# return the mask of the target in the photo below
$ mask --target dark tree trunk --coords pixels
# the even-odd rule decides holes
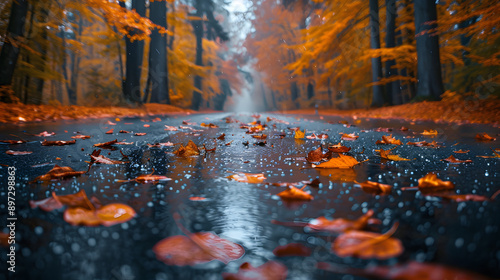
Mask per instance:
[[[40,7],[40,14],[37,20],[39,24],[42,23],[40,29],[42,41],[45,42],[48,36],[46,25],[48,20],[48,12],[50,9],[50,1],[47,7]],[[34,104],[40,105],[42,102],[43,92],[45,81],[43,78],[38,78],[36,81],[36,89],[34,93],[34,96],[31,102]],[[38,49],[41,55],[41,59],[39,67],[44,70],[46,69],[47,55],[47,47],[42,43],[38,43]]]
[[[149,75],[151,79],[151,102],[156,103],[163,103],[170,104],[168,77],[167,50],[167,41],[166,34],[160,34],[157,28],[152,31],[151,37],[149,59]],[[166,1],[155,1],[150,3],[150,18],[152,22],[166,28],[167,26],[167,14]]]
[[[198,66],[203,66],[203,59],[202,61],[203,49],[202,42],[204,30],[203,27],[203,20],[193,20],[192,23],[194,31],[196,38],[196,57],[195,64]],[[202,94],[201,96],[202,88],[202,78],[197,74],[194,79],[194,84],[195,90],[193,91],[191,108],[194,110],[199,110],[202,100]],[[197,0],[197,9],[196,16],[200,18],[202,17],[203,13],[201,9],[201,0]]]
[[[272,96],[271,100],[272,98],[273,109],[278,109],[275,95],[275,91],[273,90],[271,90],[271,98]]]
[[[143,58],[144,44],[144,40],[137,40],[131,41],[126,35],[125,39],[126,51],[126,61],[125,80],[123,86],[123,93],[126,101],[137,104],[141,104],[141,77]],[[144,17],[146,13],[145,0],[132,0],[132,10],[135,10],[140,16]],[[132,31],[133,36],[137,31]],[[121,6],[123,2],[120,2]]]
[[[379,9],[377,0],[369,0],[370,16],[370,45],[372,49],[379,49],[380,47]],[[384,103],[384,99],[383,86],[379,85],[374,85],[373,90],[372,107],[381,107]],[[382,65],[380,56],[372,59],[372,82],[378,82],[382,77]]]
[[[440,100],[440,95],[444,92],[442,81],[439,48],[439,37],[430,30],[437,28],[437,23],[427,24],[428,21],[437,21],[437,14],[435,0],[414,0],[415,25],[417,37],[416,36],[417,58],[417,76],[418,80],[417,85],[417,97],[434,100]]]
[[[307,87],[307,96],[308,100],[309,100],[314,97],[314,86],[312,82],[310,81],[309,80]]]
[[[298,82],[293,81],[291,84],[291,93],[292,105],[294,109],[299,107],[296,101],[298,101],[297,100],[299,96],[299,89],[297,83]]]
[[[395,25],[397,13],[396,4],[396,0],[386,0],[386,39],[385,37],[386,44],[386,48],[393,48],[396,46]],[[402,104],[400,85],[399,81],[394,81],[387,84],[386,88],[387,94],[391,99],[391,105],[398,105]],[[398,75],[398,70],[392,67],[394,67],[396,63],[395,60],[388,60],[386,63],[386,77],[389,78]]]
[[[228,80],[224,79],[220,79],[219,82],[220,82],[220,86],[222,93],[215,96],[213,100],[214,102],[214,109],[217,110],[222,111],[224,108],[225,103],[227,99],[227,96],[232,96],[232,92]]]
[[[12,2],[11,12],[7,29],[6,39],[1,50],[0,57],[0,86],[11,86],[13,76],[19,53],[18,43],[22,40],[28,7],[28,0],[17,0]],[[0,96],[0,101],[5,102],[13,102],[8,98],[4,98],[4,96]]]

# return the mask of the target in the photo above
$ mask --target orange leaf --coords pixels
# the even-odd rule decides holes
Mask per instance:
[[[344,146],[340,143],[336,144],[338,145],[333,145],[328,147],[328,150],[335,153],[346,153],[350,151],[352,149],[349,147]]]
[[[303,139],[305,136],[305,130],[302,132],[300,129],[295,131],[295,135],[294,138],[297,139]]]
[[[425,130],[420,134],[423,135],[436,135],[438,134],[437,130],[429,129],[431,130]]]
[[[378,140],[377,139],[376,144],[389,144],[398,145],[402,145],[402,142],[400,140],[396,140],[393,136],[392,138],[392,134],[388,135],[390,136],[382,136],[382,140]]]
[[[355,158],[341,154],[339,154],[339,157],[330,159],[329,161],[322,163],[318,165],[312,165],[313,168],[335,168],[344,169],[351,168],[356,165],[360,163]]]
[[[210,232],[198,232],[187,236],[179,235],[168,237],[160,241],[153,247],[153,251],[155,254],[157,259],[169,265],[175,265],[179,266],[192,265],[209,262],[213,260],[219,260],[227,264],[229,262],[238,259],[244,254],[244,250],[242,246],[220,237]]]
[[[75,144],[76,142],[76,140],[66,141],[50,141],[44,140],[41,144],[44,146],[57,146],[68,145]]]
[[[452,151],[455,153],[467,153],[471,150],[461,150],[461,149],[457,151]]]
[[[309,227],[313,230],[318,231],[325,231],[338,233],[345,232],[351,230],[363,230],[367,226],[369,221],[375,212],[371,208],[368,212],[356,220],[352,220],[341,218],[330,220],[325,217],[319,217],[310,221],[307,225]]]
[[[381,260],[387,259],[398,256],[402,253],[404,249],[400,240],[396,238],[390,237],[398,227],[396,223],[389,231],[383,234],[353,230],[345,233],[336,238],[332,245],[332,251],[340,257],[347,257],[352,256],[362,258],[375,258]]]
[[[349,141],[353,141],[359,138],[359,136],[358,136],[353,133],[349,134],[344,133],[340,133],[342,134],[341,139],[344,140]]]
[[[69,178],[82,175],[83,174],[87,172],[85,171],[76,171],[74,170],[70,167],[63,167],[56,165],[50,170],[50,171],[43,175],[36,177],[32,182],[44,181],[57,180]]]
[[[25,155],[30,154],[33,152],[31,151],[19,151],[7,150],[5,153],[9,155]]]
[[[256,174],[239,172],[239,173],[228,176],[227,178],[230,179],[240,182],[247,183],[253,183],[255,184],[262,183],[266,178],[263,173],[258,173]]]
[[[111,226],[117,224],[126,222],[130,220],[136,216],[136,212],[129,206],[124,204],[118,203],[114,203],[103,206],[97,210],[93,209],[91,210],[79,207],[74,207],[66,209],[64,213],[64,220],[74,226],[80,225],[89,226],[99,226],[97,225]]]
[[[224,280],[257,280],[255,279],[264,280],[285,280],[287,276],[287,268],[282,264],[278,262],[274,261],[269,261],[258,267],[254,267],[247,262],[243,263],[237,273],[223,273],[222,276]]]
[[[88,135],[76,135],[71,137],[73,139],[88,139],[92,137]]]
[[[199,125],[203,127],[213,128],[217,128],[220,127],[212,123],[207,124],[203,123],[202,123]]]
[[[480,133],[475,136],[476,140],[481,141],[493,141],[497,139],[491,136],[486,133]]]
[[[385,159],[393,161],[410,161],[410,159],[403,158],[398,155],[395,155],[391,154],[392,149],[390,150],[386,150],[380,149],[380,151],[379,152],[382,159]]]
[[[175,155],[185,157],[197,155],[201,154],[200,153],[199,149],[196,145],[192,140],[189,140],[188,144],[185,146],[184,146],[181,144],[178,150],[173,152]]]
[[[289,186],[289,188],[288,189],[277,194],[280,198],[290,200],[314,200],[313,196],[302,190],[305,186],[301,189],[299,189],[293,186]]]
[[[115,140],[109,141],[110,142],[99,143],[92,145],[95,147],[99,147],[108,148],[112,146],[112,145],[117,143],[118,142],[116,138]]]
[[[379,195],[380,194],[385,195],[390,194],[392,190],[392,186],[375,182],[370,181],[366,181],[361,183],[357,182],[356,182],[362,189],[364,191],[368,193]]]
[[[451,164],[469,163],[470,163],[473,161],[469,159],[465,160],[460,160],[456,159],[453,155],[450,155],[448,158],[440,160],[443,161],[445,161]]]
[[[412,189],[417,188],[422,192],[433,192],[438,191],[449,190],[454,189],[454,185],[452,182],[448,181],[443,181],[437,178],[437,175],[433,173],[428,173],[428,174],[418,180],[419,184],[417,187],[406,187],[401,189],[404,190],[408,190]]]

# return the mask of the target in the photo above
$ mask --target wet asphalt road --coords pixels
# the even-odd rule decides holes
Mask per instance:
[[[290,279],[364,279],[331,273],[316,269],[316,263],[322,261],[357,267],[378,264],[388,265],[411,260],[431,262],[475,271],[494,278],[500,277],[500,199],[488,202],[453,202],[423,195],[418,191],[401,191],[401,187],[416,186],[419,178],[432,171],[437,173],[440,179],[452,181],[456,186],[455,194],[471,193],[490,196],[500,188],[499,158],[482,159],[476,155],[492,155],[491,149],[499,148],[498,141],[478,142],[473,138],[478,133],[499,134],[499,129],[484,125],[451,125],[427,123],[312,116],[290,116],[264,113],[259,120],[268,124],[266,146],[252,145],[260,140],[253,139],[238,123],[225,123],[226,116],[245,123],[254,121],[250,114],[217,113],[166,117],[153,122],[154,117],[116,120],[111,119],[0,126],[0,139],[16,139],[15,134],[29,142],[20,145],[0,144],[0,180],[6,186],[8,165],[16,167],[16,273],[7,273],[4,264],[0,275],[18,279],[219,279],[222,272],[236,272],[240,264],[247,261],[256,266],[270,260],[278,260],[287,266]],[[340,258],[329,251],[333,237],[326,234],[308,232],[299,227],[288,227],[272,224],[271,219],[283,221],[308,221],[319,216],[356,218],[372,208],[382,223],[378,228],[384,233],[397,221],[400,225],[394,236],[402,240],[405,251],[400,257],[385,261]],[[176,212],[181,214],[183,224],[192,232],[211,231],[244,247],[246,252],[242,258],[227,265],[216,261],[194,267],[173,267],[157,261],[151,249],[155,243],[166,237],[181,234],[172,217]],[[29,208],[28,201],[47,198],[53,190],[58,194],[72,194],[83,188],[89,196],[94,195],[104,203],[121,202],[133,207],[139,216],[126,223],[109,227],[74,227],[63,220],[61,211],[46,212]],[[308,133],[325,133],[330,136],[323,143],[337,144],[340,140],[340,133],[355,133],[361,137],[355,141],[341,141],[352,149],[350,154],[360,161],[369,160],[349,170],[314,170],[304,159],[308,152],[322,144],[320,140],[296,140],[288,127],[306,128]],[[89,173],[76,178],[50,183],[28,184],[36,177],[46,173],[56,164],[86,171],[93,144],[115,140],[134,143],[118,146],[118,150],[103,150],[102,154],[113,159],[121,159],[120,150],[129,157],[129,163],[114,165],[93,165]],[[226,178],[232,172],[264,173],[270,183],[319,179],[321,183],[318,188],[306,187],[315,198],[312,202],[286,204],[275,195],[284,189],[275,186],[235,182]],[[393,136],[405,143],[409,141],[435,140],[445,146],[438,149],[400,145],[393,152],[413,161],[391,162],[380,161],[375,142],[390,133],[373,131],[378,127],[391,128]],[[205,144],[208,149],[216,147],[216,151],[203,156],[180,158],[172,153],[177,147],[151,148],[145,144],[168,142],[186,144],[190,139],[200,146]],[[275,247],[292,242],[302,243],[313,250],[312,256],[278,258],[271,253]],[[368,180],[394,185],[393,193],[386,196],[372,196],[355,187],[354,181]],[[122,183],[115,180],[131,179],[154,170],[154,174],[168,176],[173,180],[157,184]],[[93,137],[84,140],[78,139],[74,145],[46,147],[39,143],[43,140],[69,140],[77,132]],[[7,219],[6,187],[0,192],[1,228],[5,227]],[[454,165],[441,161],[452,154],[461,159],[472,159],[473,163]],[[33,151],[31,155],[14,156],[5,154],[7,150]],[[433,137],[420,135],[423,130],[436,129],[439,135]],[[43,131],[56,132],[55,136],[43,138],[32,135]],[[172,131],[165,131],[165,125],[191,127]],[[1,248],[0,262],[6,264],[6,248]],[[219,128],[201,128],[200,123],[215,123]],[[205,201],[190,201],[191,196],[205,196]],[[459,149],[471,151],[466,154],[453,154]],[[223,133],[227,136],[224,141],[214,139]],[[398,130],[403,125],[411,129],[405,132]],[[267,116],[280,120],[267,122]],[[114,128],[113,135],[104,133]],[[341,124],[342,119],[353,126]],[[134,136],[144,131],[146,136]],[[194,124],[182,125],[183,120]],[[132,133],[118,133],[121,129]]]

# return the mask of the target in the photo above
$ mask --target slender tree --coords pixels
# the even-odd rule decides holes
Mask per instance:
[[[396,0],[386,0],[386,39],[385,37],[386,48],[392,48],[396,47],[396,40],[395,31],[397,11],[396,8]],[[398,105],[402,103],[401,97],[400,84],[398,80],[387,83],[386,89],[387,94],[390,99],[392,105]],[[394,66],[396,65],[396,61],[394,59],[386,60],[385,69],[385,76],[389,79],[394,76],[398,76],[398,70]]]
[[[23,42],[24,27],[26,19],[26,15],[28,10],[28,0],[17,0],[12,2],[11,12],[5,41],[0,54],[0,87],[5,86],[9,86],[12,84],[12,80],[19,53],[19,44]],[[2,97],[2,102],[12,102],[12,100],[6,100]]]
[[[167,37],[166,33],[162,32],[156,27],[152,32],[151,36],[149,56],[149,76],[148,78],[151,84],[151,102],[158,103],[163,103],[170,104],[170,100],[168,78],[167,47]],[[165,0],[158,0],[150,2],[150,18],[153,23],[165,28],[167,28],[167,8]]]
[[[141,77],[143,58],[144,44],[144,40],[131,40],[129,36],[125,36],[126,58],[125,80],[123,84],[123,93],[125,100],[131,103],[141,103]],[[132,4],[131,8],[137,12],[142,17],[144,17],[146,13],[146,6],[144,0],[132,0]],[[131,30],[129,35],[133,35],[139,31],[137,30]],[[125,8],[125,2],[120,1],[120,5]]]
[[[379,9],[377,0],[369,0],[370,36],[370,45],[372,49],[380,49]],[[372,107],[379,107],[384,104],[384,100],[383,85],[373,85],[373,90]],[[372,79],[374,83],[382,79],[382,66],[381,57],[373,57],[372,60]]]
[[[441,67],[439,49],[439,39],[437,34],[434,34],[432,30],[438,28],[436,23],[437,17],[436,4],[434,0],[414,0],[414,9],[416,34],[417,58],[417,76],[418,80],[417,85],[417,97],[435,100],[439,100],[442,93],[444,93],[441,72]]]

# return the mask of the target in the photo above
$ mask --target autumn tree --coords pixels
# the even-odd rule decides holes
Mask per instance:
[[[439,100],[442,93],[444,92],[441,73],[440,53],[439,44],[439,36],[431,31],[437,27],[436,21],[437,19],[436,2],[432,0],[414,0],[415,26],[417,36],[416,39],[416,44],[418,60],[418,69],[417,75],[418,79],[417,88],[417,97],[422,98],[427,98],[435,100]]]
[[[380,49],[380,31],[379,13],[378,0],[370,0],[369,3],[370,30],[370,47],[373,49]],[[383,106],[385,102],[383,85],[378,84],[373,85],[373,91],[372,106],[377,107]],[[372,79],[375,84],[382,79],[382,66],[381,57],[374,57],[371,59],[372,63]]]
[[[26,19],[26,15],[28,10],[28,0],[17,0],[12,3],[8,27],[0,54],[0,97],[1,97],[0,101],[5,102],[12,102],[13,100],[9,97],[5,97],[4,90],[7,90],[6,85],[8,88],[11,84],[19,53],[19,47],[23,42],[24,27]]]

